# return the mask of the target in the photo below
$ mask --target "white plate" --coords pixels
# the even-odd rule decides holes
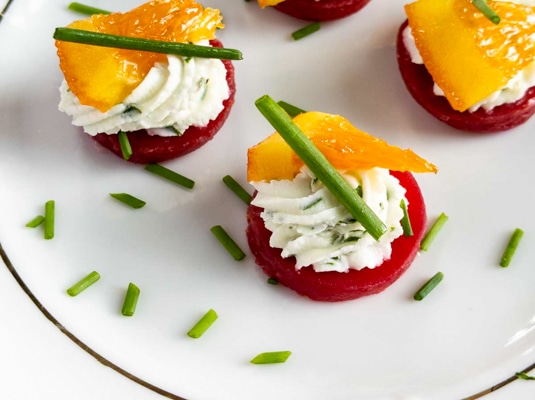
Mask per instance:
[[[175,396],[190,399],[461,399],[482,391],[535,363],[534,342],[535,226],[533,176],[534,120],[508,133],[484,136],[461,134],[441,124],[417,107],[404,88],[396,67],[394,40],[403,17],[402,0],[374,0],[358,14],[340,21],[323,24],[320,32],[294,43],[289,34],[305,23],[247,2],[226,0],[205,2],[222,10],[227,27],[218,34],[227,47],[242,49],[245,59],[235,63],[238,89],[235,108],[222,131],[202,149],[165,165],[197,181],[192,191],[169,184],[101,149],[71,126],[69,118],[57,111],[60,75],[52,34],[55,27],[65,25],[79,16],[66,10],[67,1],[14,0],[0,24],[0,242],[13,269],[58,325],[51,323],[16,282],[8,268],[0,268],[2,315],[0,368],[9,381],[0,384],[0,397],[12,399],[45,398],[48,393],[60,399],[119,398],[156,399],[162,396],[134,382],[140,379]],[[438,175],[417,176],[427,203],[431,223],[443,210],[451,218],[429,251],[420,255],[406,274],[383,294],[338,304],[314,303],[280,286],[269,286],[250,255],[242,263],[233,261],[208,230],[220,223],[245,250],[245,205],[220,182],[226,173],[245,183],[246,149],[273,132],[253,104],[264,93],[308,109],[342,114],[359,127],[402,147],[410,147],[440,167]],[[56,238],[47,242],[40,231],[23,227],[51,198],[56,201]],[[526,234],[510,267],[502,270],[497,262],[513,228],[522,227]],[[136,315],[129,319],[119,314],[124,291],[130,281],[142,288]],[[255,366],[248,362],[258,352],[289,349],[294,353],[284,365]],[[221,316],[201,339],[191,340],[185,333],[211,307]],[[68,297],[64,289],[92,270],[99,271],[103,279],[78,297]],[[437,270],[445,273],[444,282],[423,302],[412,301],[412,293]],[[145,209],[131,211],[109,197],[109,192],[128,192],[147,201]],[[61,332],[62,328],[94,352],[133,376],[133,381],[100,363]],[[503,393],[533,393],[532,382],[518,381],[487,398],[496,399]],[[93,6],[125,11],[141,2],[92,1]]]

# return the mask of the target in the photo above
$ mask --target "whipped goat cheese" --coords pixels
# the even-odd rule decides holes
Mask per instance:
[[[61,99],[59,105],[59,110],[73,117],[73,125],[82,126],[86,133],[93,135],[100,133],[114,134],[120,131],[133,131],[143,129],[150,129],[149,133],[164,136],[175,136],[182,133],[190,126],[204,127],[224,109],[223,102],[229,97],[230,93],[226,77],[226,68],[221,60],[204,58],[185,58],[168,54],[166,63],[156,63],[138,87],[119,104],[104,112],[93,107],[80,104],[79,99],[70,91],[65,79],[60,88]],[[196,44],[208,45],[207,41]]]
[[[468,108],[468,112],[475,112],[480,108],[489,111],[498,106],[509,103],[512,103],[521,99],[531,87],[535,86],[535,62],[532,62],[525,68],[512,77],[506,85],[479,102]],[[411,31],[411,29],[408,25],[402,33],[403,37],[403,42],[411,58],[411,61],[416,64],[423,64],[423,60],[415,44],[414,38]],[[503,0],[501,1],[515,3],[528,6],[535,6],[535,0]],[[435,82],[433,90],[434,94],[438,96],[445,96],[443,91]]]
[[[257,193],[251,204],[264,209],[261,215],[267,229],[271,231],[270,246],[282,249],[281,256],[285,258],[295,256],[297,269],[311,265],[316,272],[332,271],[345,272],[351,269],[375,268],[391,257],[391,243],[404,233],[400,222],[403,216],[403,211],[400,206],[401,200],[405,198],[405,190],[396,178],[391,175],[387,169],[375,168],[364,171],[353,171],[342,173],[343,177],[355,190],[355,195],[360,195],[387,227],[387,231],[377,242],[348,212],[311,172],[308,168],[303,167],[298,175],[292,180],[285,180],[266,182],[251,182]]]

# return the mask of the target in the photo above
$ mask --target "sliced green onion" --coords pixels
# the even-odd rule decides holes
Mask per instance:
[[[277,279],[273,278],[268,278],[267,283],[273,285],[278,285],[278,283],[279,283]]]
[[[525,380],[535,380],[535,376],[529,375],[527,373],[523,372],[519,372],[515,373],[515,376],[520,379]]]
[[[437,272],[434,276],[427,281],[414,295],[414,300],[419,301],[420,301],[428,295],[442,280],[444,276],[445,275],[441,272]]]
[[[31,228],[35,228],[39,226],[45,221],[45,217],[41,215],[39,215],[35,217],[24,226]]]
[[[504,268],[509,266],[510,262],[516,251],[517,247],[521,240],[523,236],[523,230],[519,228],[516,228],[511,236],[504,252],[501,258],[499,265]]]
[[[400,207],[402,208],[403,212],[403,218],[401,219],[401,223],[405,237],[409,237],[413,235],[413,232],[408,212],[405,201],[403,198],[400,203]]]
[[[195,182],[192,180],[180,174],[158,164],[149,164],[145,166],[145,170],[153,173],[161,177],[186,188],[191,189],[194,187]]]
[[[188,332],[187,335],[192,338],[200,338],[213,323],[217,320],[218,316],[216,312],[211,308]]]
[[[140,290],[134,283],[129,283],[124,299],[122,309],[122,315],[127,316],[133,316],[136,308],[140,292]]]
[[[472,4],[489,20],[494,24],[499,24],[500,20],[500,16],[488,5],[486,0],[472,0]]]
[[[374,239],[379,239],[387,230],[385,225],[347,182],[318,149],[303,133],[284,110],[268,95],[264,95],[255,102],[256,106],[264,116],[314,174],[349,212],[352,216],[358,220]]]
[[[48,240],[54,238],[55,232],[55,200],[50,200],[45,203],[44,238]]]
[[[296,106],[281,100],[276,103],[287,112],[292,118],[298,115],[306,112],[306,111]]]
[[[420,247],[421,250],[426,251],[428,250],[431,244],[448,219],[448,215],[441,213],[435,222],[425,235],[421,242]]]
[[[254,357],[251,361],[251,363],[256,364],[264,364],[283,363],[287,360],[292,353],[289,351],[278,351],[274,352],[267,352],[261,353]]]
[[[122,131],[118,131],[118,139],[120,146],[123,158],[127,161],[132,155],[132,149],[126,132]]]
[[[73,2],[68,5],[68,9],[72,11],[77,12],[88,15],[101,14],[111,14],[111,12],[109,11],[97,8],[91,6],[76,2]]]
[[[216,225],[218,226],[214,226],[210,229],[213,234],[223,246],[236,261],[240,261],[244,259],[246,255],[238,245],[228,234],[222,226]]]
[[[104,47],[108,47],[177,55],[185,57],[192,57],[222,59],[237,60],[242,60],[242,53],[235,49],[224,48],[208,46],[202,46],[185,43],[171,42],[124,36],[108,34],[71,28],[65,28],[61,27],[55,29],[53,37],[57,40]]]
[[[222,178],[223,183],[241,199],[244,203],[249,204],[252,198],[251,194],[248,193],[232,176],[228,175],[227,175]]]
[[[131,195],[126,193],[110,193],[110,196],[135,209],[139,209],[145,206],[146,202]]]
[[[291,34],[292,38],[297,41],[319,30],[320,28],[320,23],[318,22],[313,22],[295,31]]]
[[[90,273],[75,284],[68,289],[67,288],[67,292],[69,295],[74,297],[92,285],[100,279],[100,276],[98,272],[94,271]]]

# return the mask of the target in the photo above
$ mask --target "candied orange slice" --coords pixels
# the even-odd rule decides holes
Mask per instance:
[[[166,55],[140,51],[111,48],[56,41],[60,66],[71,91],[75,94],[82,104],[92,106],[103,112],[120,103],[139,85],[156,62],[166,62]],[[94,15],[87,19],[73,22],[68,27],[111,34],[176,42],[188,42],[195,43],[201,40],[209,40],[215,38],[215,29],[224,27],[219,10],[204,8],[193,0],[155,0],[124,13],[116,13],[108,15]]]
[[[258,0],[258,3],[262,9],[263,8],[270,6],[273,6],[278,4],[284,1],[285,0]]]
[[[403,150],[398,147],[390,145],[383,140],[372,136],[356,128],[344,117],[318,112],[308,112],[296,116],[293,120],[302,131],[318,148],[335,168],[339,170],[362,170],[379,167],[397,171],[426,172],[437,172],[437,167],[420,157],[409,149]],[[303,165],[303,163],[279,134],[275,133],[258,144],[248,149],[247,178],[249,182],[288,179],[293,179]]]
[[[415,42],[427,69],[437,84],[444,92],[450,104],[455,110],[464,111],[503,87],[517,73],[533,61],[535,57],[533,49],[535,45],[535,8],[508,2],[488,1],[488,5],[500,16],[501,20],[496,26],[485,17],[472,5],[470,0],[418,0],[405,6],[405,9]]]

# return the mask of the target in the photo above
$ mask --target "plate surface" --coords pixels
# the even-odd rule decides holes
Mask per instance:
[[[320,32],[295,43],[289,34],[305,24],[272,10],[260,10],[254,1],[209,0],[203,4],[222,9],[227,27],[217,35],[227,47],[242,49],[245,59],[235,63],[238,92],[235,107],[222,131],[200,150],[164,165],[197,181],[193,191],[174,186],[102,150],[70,124],[69,118],[57,111],[61,77],[52,37],[53,29],[82,16],[66,10],[67,1],[12,0],[0,24],[0,234],[6,268],[0,268],[1,326],[0,332],[1,368],[11,379],[0,387],[1,398],[45,398],[47,393],[58,397],[159,399],[158,389],[175,398],[197,399],[464,399],[503,381],[535,362],[534,268],[535,238],[534,188],[532,184],[535,119],[508,133],[481,136],[458,133],[430,117],[409,98],[397,70],[394,45],[396,32],[404,17],[402,0],[374,0],[355,16],[322,25]],[[383,294],[340,304],[314,303],[280,286],[269,286],[249,253],[243,262],[234,262],[210,233],[211,226],[222,225],[245,250],[245,205],[220,182],[228,173],[245,185],[246,149],[273,132],[253,104],[264,93],[310,110],[342,114],[360,128],[401,147],[409,147],[440,167],[437,175],[416,176],[426,199],[430,223],[443,211],[451,218],[429,251],[420,255],[406,274]],[[56,238],[45,241],[41,229],[24,228],[25,223],[41,212],[48,199],[56,200]],[[502,270],[497,263],[510,234],[518,226],[526,233],[510,267]],[[290,349],[294,354],[284,365],[254,366],[248,361],[259,352]],[[219,321],[199,340],[190,339],[185,333],[211,307],[219,313]],[[128,282],[139,285],[141,294],[135,317],[125,318],[119,312]],[[66,288],[94,269],[103,276],[99,282],[76,298],[68,297]],[[446,275],[440,286],[422,302],[412,301],[413,292],[438,270]],[[521,398],[535,389],[531,382],[517,381],[487,398]],[[111,192],[126,192],[148,201],[144,209],[134,211],[109,198]],[[93,1],[93,6],[125,12],[140,1]],[[42,306],[40,311],[9,272],[13,269]],[[88,354],[61,330],[87,346]],[[129,381],[115,367],[134,377]]]

